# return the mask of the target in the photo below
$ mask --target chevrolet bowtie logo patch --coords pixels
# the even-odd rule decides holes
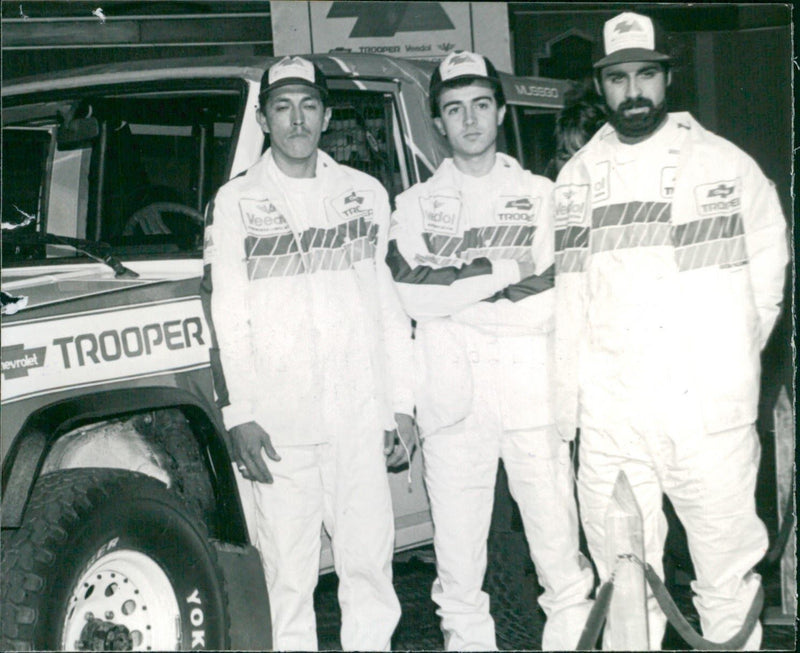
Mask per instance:
[[[718,197],[725,198],[732,194],[735,190],[734,186],[728,186],[723,183],[712,189],[708,191],[707,196],[710,197]]]
[[[508,208],[514,208],[526,211],[532,209],[533,206],[531,202],[528,198],[522,198],[514,200],[508,201],[505,206]]]
[[[46,347],[40,347],[25,350],[24,345],[15,345],[2,348],[0,356],[2,359],[2,375],[6,380],[28,376],[29,369],[44,366]]]
[[[471,57],[466,53],[461,53],[452,57],[449,62],[451,66],[457,65],[471,61]]]

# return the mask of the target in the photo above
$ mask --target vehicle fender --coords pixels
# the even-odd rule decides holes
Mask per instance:
[[[145,474],[157,479],[169,487],[173,484],[170,475],[163,467],[156,453],[136,430],[129,420],[103,422],[75,430],[63,435],[54,442],[41,469],[41,474],[67,469],[92,467],[125,469]]]
[[[95,424],[111,418],[139,412],[177,407],[183,411],[211,462],[211,480],[218,502],[218,536],[227,541],[241,543],[248,543],[247,531],[229,456],[223,438],[222,426],[192,392],[176,387],[141,387],[143,388],[105,391],[59,401],[42,408],[29,416],[3,462],[2,479],[3,528],[14,528],[20,525],[29,496],[51,450],[60,437],[88,424]]]

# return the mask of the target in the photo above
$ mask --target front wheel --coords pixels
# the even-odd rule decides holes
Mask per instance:
[[[2,615],[0,647],[5,650],[166,650],[225,649],[229,645],[227,603],[223,581],[213,546],[209,543],[204,528],[183,505],[182,501],[155,479],[126,471],[98,469],[73,469],[45,475],[37,482],[20,528],[3,540]]]

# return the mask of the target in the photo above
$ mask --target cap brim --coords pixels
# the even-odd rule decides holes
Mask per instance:
[[[655,51],[642,48],[627,48],[613,53],[602,58],[592,65],[595,69],[621,63],[638,62],[663,62],[671,60],[671,56]]]
[[[502,88],[500,81],[490,77],[472,74],[465,74],[449,78],[446,80],[440,80],[435,86],[436,89],[444,88],[456,82],[467,81],[484,81],[497,88],[503,89]]]
[[[324,98],[328,92],[326,88],[310,82],[306,79],[300,78],[287,77],[279,80],[270,85],[266,88],[260,91],[259,96],[261,96],[282,87],[292,85],[301,85],[316,89]]]

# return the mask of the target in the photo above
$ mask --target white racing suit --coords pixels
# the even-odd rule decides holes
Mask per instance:
[[[532,557],[544,592],[538,600],[548,618],[543,637],[545,649],[574,648],[591,606],[592,573],[578,549],[578,525],[568,444],[557,437],[552,419],[550,377],[553,315],[552,182],[524,171],[514,159],[498,153],[494,168],[486,177],[463,176],[447,158],[431,178],[399,195],[390,231],[388,261],[404,307],[417,322],[415,345],[416,403],[423,440],[424,474],[433,515],[437,576],[432,591],[448,650],[496,650],[494,623],[489,612],[489,596],[481,590],[487,564],[487,541],[491,518],[498,458],[504,460],[511,493],[519,506]],[[535,273],[521,280],[519,262],[535,262]]]
[[[765,527],[756,515],[754,496],[760,449],[754,425],[759,391],[760,353],[778,316],[787,259],[786,227],[775,189],[750,157],[727,141],[703,129],[688,113],[675,113],[651,138],[634,145],[622,145],[608,124],[563,168],[556,185],[556,421],[562,437],[572,437],[580,426],[579,501],[589,548],[603,581],[612,573],[604,557],[605,515],[618,471],[627,474],[643,516],[646,560],[663,576],[662,557],[667,525],[662,510],[662,492],[667,494],[685,528],[697,578],[692,584],[705,638],[723,642],[738,632],[761,580],[751,570],[764,554],[768,543]],[[649,593],[650,649],[660,649],[666,620]],[[758,648],[762,629],[757,626],[746,647]]]
[[[253,420],[269,433],[281,462],[267,461],[275,483],[248,482],[236,472],[251,538],[262,555],[269,592],[275,649],[315,650],[317,646],[313,593],[318,578],[321,525],[331,536],[342,616],[341,642],[344,649],[387,650],[401,611],[392,585],[393,513],[383,450],[383,429],[394,429],[394,412],[413,413],[413,395],[403,384],[411,366],[410,322],[399,304],[385,260],[389,207],[387,193],[373,177],[339,164],[320,150],[314,179],[291,179],[280,173],[269,149],[251,169],[222,186],[207,214],[204,285],[219,348],[211,349],[215,386],[227,429]]]

